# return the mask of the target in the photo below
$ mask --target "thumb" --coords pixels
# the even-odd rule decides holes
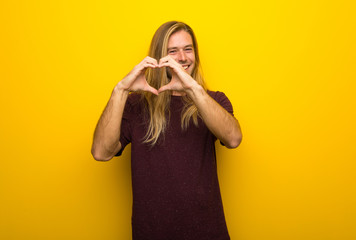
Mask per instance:
[[[168,90],[172,90],[172,85],[171,87],[172,83],[168,83],[170,84],[165,85],[158,89],[158,93],[160,93]]]
[[[145,87],[144,91],[147,91],[153,93],[154,95],[158,95],[159,94],[158,90],[148,85],[148,86]]]

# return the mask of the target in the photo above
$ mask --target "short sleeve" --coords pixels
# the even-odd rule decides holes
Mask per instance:
[[[132,110],[132,106],[131,102],[132,98],[131,94],[130,94],[126,102],[124,110],[122,119],[121,126],[120,138],[121,148],[119,152],[114,155],[117,156],[121,156],[122,153],[125,148],[131,141],[131,129],[132,115],[133,115]]]
[[[234,116],[233,111],[233,107],[230,101],[227,97],[223,92],[218,92],[220,91],[214,92],[208,91],[208,94],[218,103],[228,112],[232,115]]]

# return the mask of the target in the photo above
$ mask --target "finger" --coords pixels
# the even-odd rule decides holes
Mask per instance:
[[[154,65],[158,66],[157,60],[148,56],[141,62],[146,63],[150,63]]]
[[[147,56],[143,59],[153,60],[151,61],[158,61],[156,59],[149,56]]]
[[[159,63],[168,62],[172,62],[174,64],[180,65],[172,56],[168,55],[166,56],[161,58],[159,62]]]
[[[156,95],[160,94],[159,93],[158,90],[148,85],[148,87],[147,85],[144,89],[144,91],[150,92]]]
[[[137,76],[137,74],[141,74],[146,68],[156,68],[159,66],[153,63],[147,62],[141,62],[141,63],[137,65],[134,69],[134,72]]]
[[[150,67],[150,68],[154,68],[158,67],[158,65],[148,61],[143,61],[137,65],[136,68],[137,71],[141,72],[147,68]]]
[[[168,65],[172,68],[180,69],[181,68],[183,69],[181,65],[182,64],[180,64],[174,60],[171,56],[167,56],[167,57],[162,58],[160,61],[158,66],[161,67],[166,66],[166,64],[170,64]]]
[[[168,62],[163,62],[158,65],[160,67],[165,67],[176,68],[177,66],[173,63],[170,61],[166,61]]]
[[[171,67],[171,63],[167,62],[162,62],[164,63],[161,63],[157,66],[160,67]]]
[[[181,67],[182,66],[178,64],[178,66],[173,63],[169,61],[170,62],[166,62],[159,65],[159,67],[169,67],[175,71],[173,72],[177,72],[178,73],[181,69],[181,71],[185,70]]]
[[[164,63],[169,62],[169,60],[173,59],[171,57],[171,56],[168,55],[164,57],[159,60],[159,64],[157,65],[160,65]]]
[[[157,65],[150,63],[146,63],[142,66],[145,68],[154,68],[159,67]]]
[[[168,83],[170,84],[165,85],[158,89],[158,93],[165,92],[163,91],[173,90],[171,85],[173,84]]]

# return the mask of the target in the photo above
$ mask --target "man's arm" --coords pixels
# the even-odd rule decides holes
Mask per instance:
[[[242,135],[241,131],[240,126],[237,119],[228,112],[219,104],[212,98],[209,95],[203,88],[203,87],[196,83],[189,89],[185,91],[193,101],[197,108],[204,122],[209,129],[226,147],[230,148],[234,148],[238,147],[242,139]]]
[[[139,91],[148,91],[154,94],[158,94],[157,90],[148,85],[145,76],[145,72],[148,67],[153,68],[157,68],[157,60],[147,57],[134,67],[134,68],[130,73],[115,86],[110,99],[99,120],[95,130],[91,152],[94,158],[95,159],[101,161],[107,161],[113,158],[117,152],[121,149],[120,137],[122,117],[126,101],[130,92]]]
[[[122,118],[125,105],[129,92],[119,88],[116,86],[113,91],[111,97],[98,122],[94,133],[94,137],[91,152],[95,160],[102,161],[107,161],[111,159],[121,148],[120,137],[120,131]]]
[[[159,93],[168,90],[185,92],[193,101],[206,125],[213,134],[228,148],[235,148],[240,144],[242,137],[240,126],[236,118],[231,115],[204,91],[203,87],[198,84],[183,68],[180,64],[175,61],[171,56],[168,55],[160,60],[159,67],[170,67],[173,71],[172,78],[169,84],[161,87],[158,91]]]

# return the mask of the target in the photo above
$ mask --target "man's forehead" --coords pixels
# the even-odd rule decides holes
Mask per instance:
[[[188,44],[188,45],[174,46],[168,46],[168,50],[173,49],[182,48],[193,47],[193,44]]]
[[[183,30],[177,32],[172,34],[169,38],[168,43],[168,47],[184,47],[188,45],[193,45],[193,43],[191,35],[187,32]]]

